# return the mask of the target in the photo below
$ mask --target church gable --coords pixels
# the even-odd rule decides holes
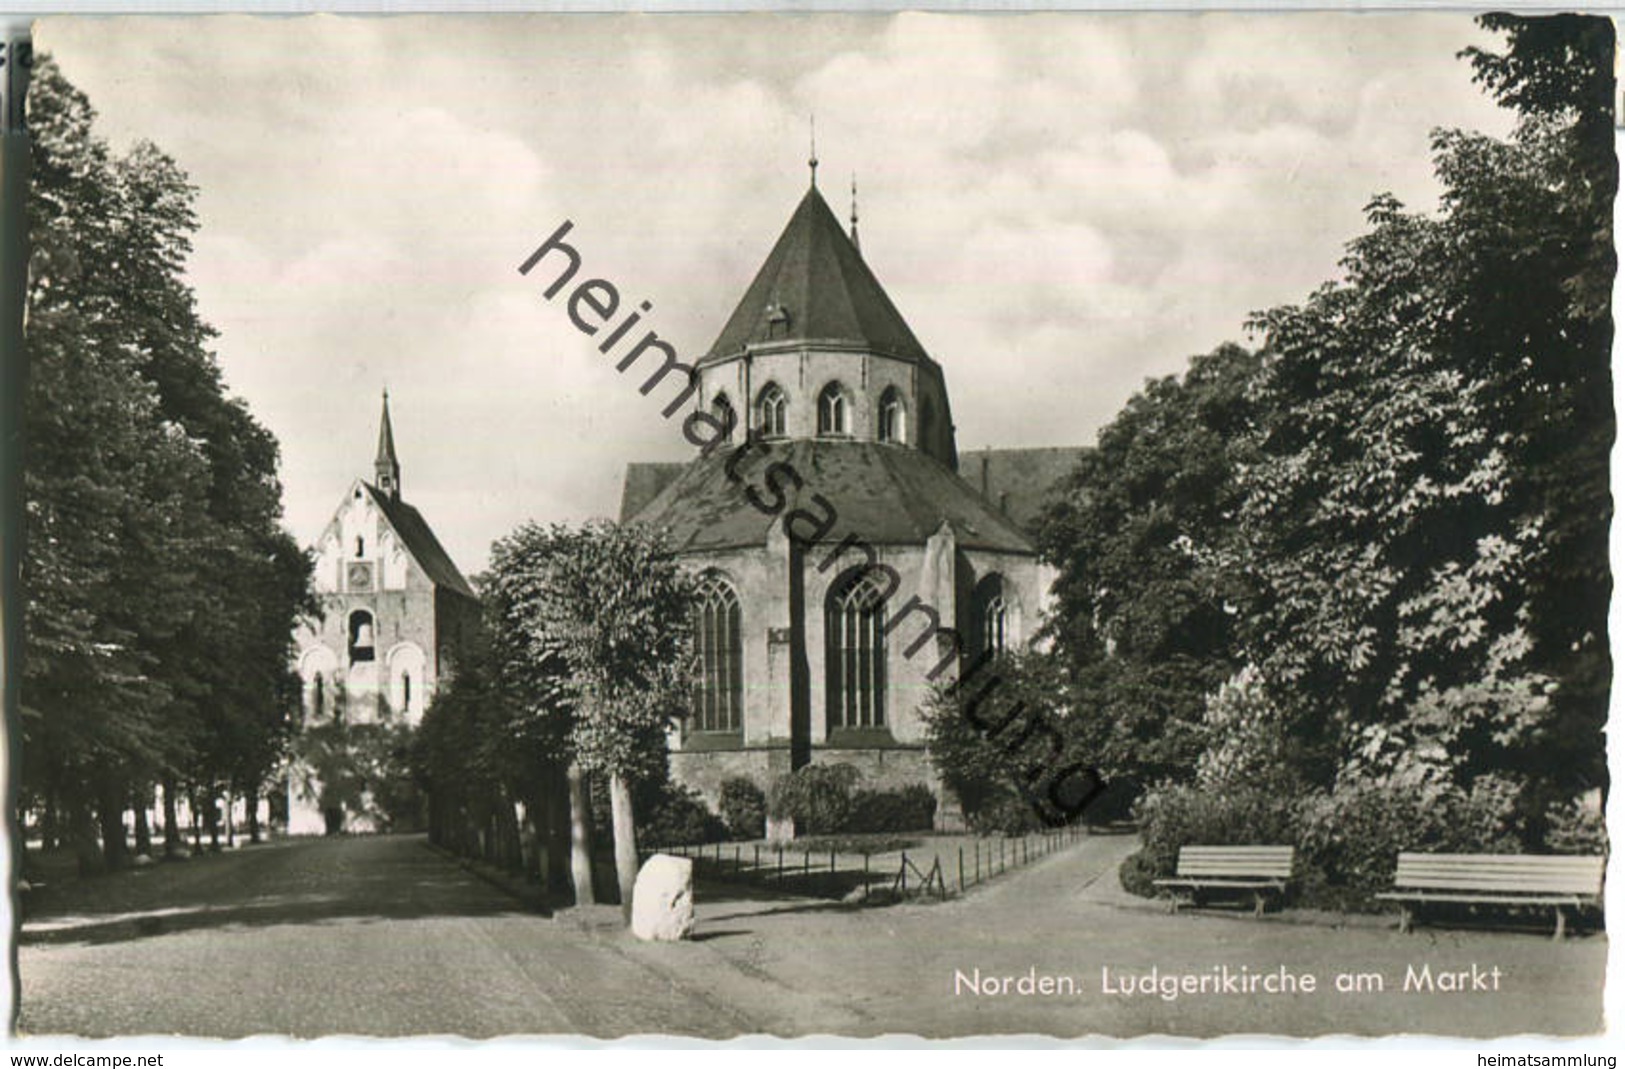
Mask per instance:
[[[355,480],[340,503],[317,545],[316,584],[319,593],[368,593],[429,587],[433,580],[390,520],[375,490],[362,480]]]
[[[469,599],[477,596],[416,508],[386,494],[363,480],[354,482],[317,544],[316,586],[319,593],[361,593],[408,590],[417,587],[442,587]]]

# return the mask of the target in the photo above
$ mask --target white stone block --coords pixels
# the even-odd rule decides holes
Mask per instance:
[[[694,922],[693,895],[693,860],[664,854],[656,854],[648,859],[640,869],[634,886],[631,927],[633,934],[646,941],[676,941],[690,937]]]

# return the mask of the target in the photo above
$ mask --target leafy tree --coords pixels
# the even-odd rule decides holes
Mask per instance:
[[[1254,405],[1249,391],[1260,372],[1260,357],[1232,344],[1193,359],[1186,374],[1150,381],[1100,433],[1098,445],[1085,455],[1040,523],[1039,545],[1060,570],[1053,590],[1057,609],[1048,624],[1077,696],[1068,727],[1108,780],[1140,784],[1189,775],[1201,750],[1202,700],[1236,669],[1238,587],[1218,561],[1242,501],[1231,446],[1253,431]]]
[[[450,848],[472,856],[488,852],[480,830],[499,826],[517,839],[507,849],[524,854],[517,825],[509,829],[516,803],[521,803],[546,855],[539,874],[550,889],[562,890],[568,863],[563,851],[570,829],[559,825],[565,801],[558,796],[567,754],[568,718],[561,692],[545,670],[539,672],[502,634],[500,621],[509,617],[509,606],[489,575],[478,578],[485,617],[455,650],[453,669],[427,710],[414,743],[414,766],[429,796],[431,837]],[[583,867],[582,903],[592,901],[591,867]]]
[[[1417,214],[1383,194],[1368,207],[1369,231],[1349,244],[1342,275],[1297,304],[1253,317],[1265,345],[1256,356],[1228,346],[1194,362],[1187,377],[1150,383],[1103,432],[1043,524],[1040,544],[1060,570],[1052,632],[1072,690],[1069,732],[1098,754],[1103,772],[1218,783],[1264,779],[1282,790],[1401,780],[1472,790],[1479,781],[1533,781],[1523,806],[1535,839],[1545,803],[1604,783],[1601,733],[1608,697],[1608,454],[1615,432],[1610,375],[1613,199],[1618,185],[1612,132],[1613,28],[1605,18],[1487,16],[1479,23],[1506,36],[1504,49],[1466,49],[1476,80],[1521,117],[1510,140],[1447,130],[1434,135],[1434,164],[1444,190],[1437,213]]]
[[[183,274],[196,195],[174,163],[148,144],[115,158],[93,131],[94,110],[46,56],[37,59],[29,101],[34,153],[26,323],[29,362],[24,423],[25,578],[28,655],[23,669],[25,797],[47,814],[62,816],[88,867],[99,837],[106,861],[117,864],[126,852],[123,811],[135,803],[138,840],[147,836],[141,817],[156,781],[166,783],[167,839],[178,841],[172,807],[181,782],[253,793],[280,756],[291,694],[287,666],[294,616],[307,605],[309,565],[281,528],[276,443],[225,391]]]
[[[585,796],[578,783],[581,772],[605,774],[609,781],[617,872],[623,907],[629,910],[638,863],[631,787],[635,781],[665,778],[665,729],[686,711],[690,684],[692,581],[678,564],[661,534],[641,527],[595,522],[578,529],[527,525],[495,546],[489,586],[498,614],[500,656],[504,677],[538,716],[568,723],[568,750],[573,768],[572,809],[578,844],[584,840]],[[582,847],[573,856],[579,900],[583,886]]]
[[[1086,689],[1070,685],[1060,658],[1039,653],[1006,655],[968,670],[957,684],[936,687],[923,713],[927,729],[928,753],[944,785],[952,791],[970,824],[980,830],[1013,833],[1077,818],[1100,788],[1096,772],[1101,756],[1078,708],[1088,697]]]
[[[1608,369],[1613,164],[1596,131],[1609,106],[1597,65],[1612,62],[1612,32],[1601,19],[1525,20],[1494,16],[1484,24],[1510,32],[1507,53],[1470,50],[1479,79],[1526,116],[1509,142],[1451,131],[1435,136],[1436,169],[1446,188],[1437,217],[1408,213],[1389,196],[1370,207],[1371,232],[1351,243],[1342,282],[1325,287],[1301,307],[1277,309],[1256,318],[1267,342],[1268,374],[1259,391],[1261,436],[1241,450],[1244,498],[1235,563],[1254,588],[1246,639],[1257,663],[1320,753],[1315,773],[1471,775],[1496,768],[1536,775],[1563,791],[1595,785],[1603,778],[1600,732],[1607,692],[1607,450],[1613,435]]]

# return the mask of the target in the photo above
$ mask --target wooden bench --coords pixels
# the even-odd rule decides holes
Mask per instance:
[[[1252,893],[1255,916],[1264,913],[1267,894],[1283,895],[1292,874],[1294,848],[1290,846],[1184,846],[1180,849],[1175,877],[1153,881],[1157,886],[1173,891],[1169,906],[1170,912],[1177,912],[1182,900],[1177,889],[1189,889],[1192,904],[1198,904],[1203,892],[1215,890],[1242,891]]]
[[[1400,931],[1408,933],[1420,908],[1432,903],[1488,904],[1518,907],[1550,906],[1555,912],[1554,939],[1562,939],[1565,932],[1565,907],[1576,909],[1601,903],[1605,858],[1597,856],[1436,854],[1403,852],[1398,857],[1394,891],[1380,894],[1376,897],[1401,903]]]

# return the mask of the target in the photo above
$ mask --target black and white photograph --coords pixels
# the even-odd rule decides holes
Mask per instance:
[[[27,105],[8,117],[4,181],[21,349],[6,352],[8,717],[14,1043],[130,1037],[1043,1039],[1088,1042],[1415,1036],[1478,1042],[1536,1035],[1594,1067],[1605,1025],[1610,563],[1616,86],[1613,22],[1581,14],[909,12],[43,18],[6,67]]]

